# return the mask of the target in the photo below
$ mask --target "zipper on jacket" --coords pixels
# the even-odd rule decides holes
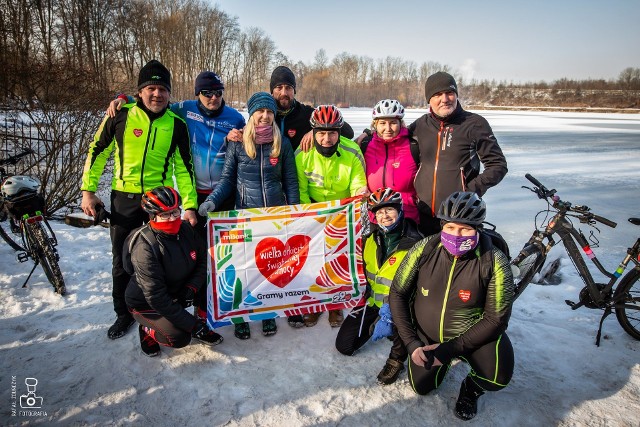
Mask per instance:
[[[466,184],[464,174],[464,168],[462,167],[460,167],[460,176],[462,188],[463,191],[467,191],[466,188]]]
[[[457,263],[458,257],[455,257],[451,266],[446,288],[443,301],[440,321],[439,334],[440,343],[444,343],[444,321],[447,304],[448,297],[452,282],[453,278],[453,274]]]
[[[261,190],[263,198],[263,207],[268,207],[267,202],[266,194],[264,186],[265,186],[264,175],[264,145],[260,144],[260,170]]]
[[[433,175],[432,194],[431,206],[432,216],[435,217],[436,213],[435,201],[436,199],[437,175],[438,166],[439,160],[439,155],[441,150],[440,145],[441,145],[442,135],[444,127],[444,121],[440,121],[440,129],[438,133],[437,142],[436,158],[435,162]]]
[[[155,149],[155,145],[157,134],[157,128],[154,128],[153,131],[152,145],[151,149],[153,150]]]
[[[148,135],[145,144],[145,148],[143,153],[142,160],[140,175],[140,179],[141,189],[142,193],[144,193],[144,176],[145,160],[146,160],[149,143],[150,138],[151,136],[151,132],[153,128],[152,122],[150,122]]]
[[[383,187],[387,187],[386,182],[386,174],[387,166],[389,155],[389,148],[388,144],[384,144],[385,148],[385,158],[383,166],[383,172],[382,181]]]

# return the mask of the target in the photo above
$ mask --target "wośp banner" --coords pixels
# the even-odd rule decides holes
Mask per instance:
[[[245,321],[252,321],[353,307],[363,305],[366,282],[362,264],[361,217],[360,197],[338,201],[210,213],[207,227],[209,250],[208,322],[213,328]]]

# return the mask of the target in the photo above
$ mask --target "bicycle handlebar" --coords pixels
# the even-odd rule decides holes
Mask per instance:
[[[15,165],[22,158],[30,154],[32,154],[35,152],[31,149],[27,149],[22,152],[12,156],[10,156],[5,159],[0,159],[0,165],[10,164]]]
[[[584,216],[585,220],[591,219],[613,228],[617,227],[617,223],[601,216],[589,212],[590,209],[586,206],[574,206],[569,202],[564,202],[555,194],[557,190],[549,190],[538,180],[527,172],[524,177],[537,187],[531,191],[535,192],[540,199],[548,199],[548,197],[552,197],[554,207],[558,208],[560,206],[569,211],[576,212]]]

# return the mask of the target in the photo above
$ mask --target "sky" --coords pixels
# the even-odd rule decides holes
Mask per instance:
[[[429,0],[400,0],[392,2],[376,0],[356,1],[334,0],[310,1],[276,0],[264,3],[245,0],[208,0],[230,15],[238,17],[241,28],[260,27],[274,41],[278,49],[294,62],[312,63],[316,52],[324,48],[330,59],[342,52],[379,59],[389,56],[402,58],[419,63],[433,61],[448,65],[466,79],[484,79],[510,82],[551,81],[563,78],[574,79],[616,79],[622,70],[628,67],[640,68],[640,0],[624,0],[597,1],[591,0],[487,1],[453,0],[437,2]]]
[[[576,300],[583,284],[560,246],[554,247],[548,259],[562,257],[557,286],[530,285],[515,303],[507,332],[516,352],[514,376],[506,389],[480,397],[478,416],[471,422],[461,422],[452,414],[461,382],[468,372],[467,364],[455,362],[440,388],[426,396],[418,396],[411,390],[406,369],[395,384],[383,387],[375,382],[390,350],[389,341],[369,342],[351,358],[338,353],[334,346],[337,331],[329,327],[325,313],[314,328],[294,329],[278,318],[279,331],[273,337],[262,337],[259,324],[251,323],[252,339],[243,342],[235,338],[231,326],[218,329],[225,342],[212,348],[197,343],[177,350],[163,348],[159,358],[143,357],[136,330],[113,342],[105,336],[114,319],[111,297],[111,258],[108,228],[74,228],[59,221],[51,221],[59,243],[60,265],[69,291],[65,298],[53,293],[40,267],[36,268],[27,288],[21,287],[32,265],[17,262],[10,247],[0,240],[0,423],[4,426],[32,425],[73,426],[248,426],[409,426],[640,426],[640,343],[625,333],[612,314],[604,321],[602,346],[593,345],[601,312],[584,308],[572,311],[563,300]],[[638,169],[640,114],[598,114],[490,111],[483,113],[491,123],[509,163],[509,173],[500,184],[485,195],[489,218],[507,240],[513,254],[532,232],[534,215],[547,205],[525,189],[524,172],[530,172],[550,188],[557,188],[562,198],[578,204],[588,204],[595,213],[618,222],[616,229],[604,228],[594,252],[608,269],[614,269],[640,230],[625,219],[640,214],[640,189]],[[42,399],[42,408],[21,414],[20,397],[28,395],[26,378],[38,380],[34,395]],[[370,109],[344,109],[345,119],[360,130],[370,122]],[[410,121],[425,112],[409,110]],[[604,132],[608,135],[607,144],[599,143]],[[10,416],[15,402],[17,414]]]

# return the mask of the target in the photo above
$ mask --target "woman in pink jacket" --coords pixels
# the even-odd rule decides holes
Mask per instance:
[[[414,186],[414,181],[418,168],[411,152],[410,141],[408,130],[403,121],[404,113],[404,107],[396,100],[385,99],[378,102],[373,109],[373,117],[371,139],[367,138],[361,143],[361,148],[364,155],[368,188],[372,192],[379,188],[386,187],[390,188],[402,195],[404,215],[419,224],[419,217],[416,202],[416,192]]]

